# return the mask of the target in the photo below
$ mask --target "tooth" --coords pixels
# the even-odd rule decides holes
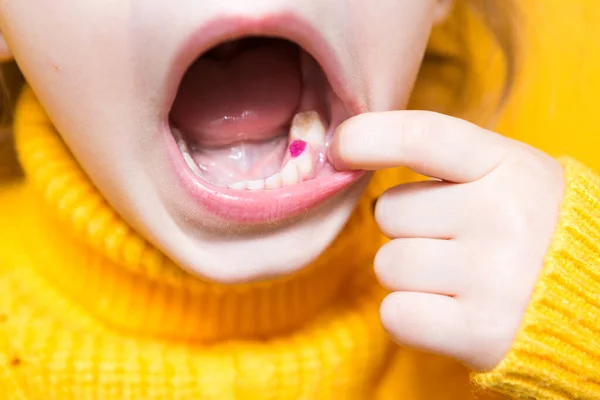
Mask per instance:
[[[305,112],[301,112],[295,115],[292,122],[290,132],[290,136],[292,140],[297,139],[304,140],[314,148],[319,148],[323,146],[325,142],[326,129],[319,115],[316,111],[309,111]]]
[[[250,190],[260,190],[264,189],[265,183],[265,181],[263,180],[255,180],[251,181],[247,181],[246,184],[246,188]]]
[[[202,172],[198,165],[192,157],[190,153],[189,149],[185,140],[184,140],[180,131],[176,129],[172,129],[172,132],[178,146],[182,155],[188,166],[197,177],[202,177]]]
[[[182,135],[180,131],[174,128],[173,127],[172,132],[172,133],[181,152],[184,153],[189,153],[189,149],[185,140],[184,140]]]
[[[298,170],[294,162],[288,161],[282,169],[281,174],[282,186],[291,186],[297,184],[299,180]]]
[[[281,187],[282,185],[282,177],[280,173],[276,173],[270,177],[265,180],[265,184],[264,185],[266,189],[276,189]]]
[[[243,190],[245,189],[247,185],[247,181],[238,181],[240,182],[235,182],[228,185],[229,188],[239,190]]]
[[[313,171],[313,159],[311,150],[307,147],[301,155],[296,158],[290,160],[289,162],[295,164],[298,171],[299,181],[304,181],[308,179],[311,175]]]
[[[187,164],[194,174],[200,177],[202,176],[202,173],[200,169],[189,153],[185,152],[182,152],[183,157]]]
[[[314,169],[313,160],[313,154],[310,145],[307,145],[306,147],[300,155],[294,158],[287,158],[280,173],[268,178],[265,187],[274,186],[275,179],[279,179],[276,175],[280,175],[280,179],[281,183],[276,187],[285,186],[291,186],[301,182],[303,182],[311,178]]]

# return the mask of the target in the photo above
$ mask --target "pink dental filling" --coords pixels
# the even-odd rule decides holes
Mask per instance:
[[[306,148],[307,144],[305,141],[301,140],[295,140],[290,144],[289,149],[289,151],[292,158],[295,158],[299,156],[303,153]]]

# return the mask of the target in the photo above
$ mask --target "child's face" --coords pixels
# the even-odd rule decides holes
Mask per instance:
[[[448,7],[448,0],[332,0],[0,0],[0,25],[15,58],[71,150],[97,186],[124,218],[185,268],[215,280],[233,282],[287,273],[306,265],[324,251],[348,219],[369,177],[332,171],[323,159],[327,140],[338,123],[355,113],[403,108],[410,93],[431,28]],[[292,116],[298,111],[317,111],[324,120],[327,133],[316,130],[302,156],[293,159],[295,170],[265,181],[282,169],[282,157],[291,158],[287,137]],[[299,46],[273,40],[239,41],[193,63],[206,49],[238,36],[276,36],[290,40]],[[181,132],[194,161],[188,166],[172,134],[175,127]],[[251,185],[284,186],[278,189],[240,189],[244,180],[256,181]],[[310,52],[320,65],[311,62]]]

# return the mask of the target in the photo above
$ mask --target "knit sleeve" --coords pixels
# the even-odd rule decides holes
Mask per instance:
[[[574,160],[562,159],[566,174],[566,192],[558,225],[539,281],[512,348],[505,358],[493,371],[474,375],[474,381],[486,389],[490,389],[518,399],[600,399],[600,177]]]

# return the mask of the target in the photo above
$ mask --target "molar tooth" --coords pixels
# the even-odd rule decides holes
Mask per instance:
[[[181,132],[176,129],[172,129],[173,135],[186,163],[195,175],[202,178],[202,172],[196,162],[193,158],[185,141],[182,136]]]
[[[250,190],[260,190],[264,189],[265,183],[265,181],[263,180],[254,180],[252,181],[246,181],[246,188]]]
[[[265,188],[268,189],[276,189],[281,187],[282,185],[282,177],[280,173],[277,173],[269,177],[265,180]]]
[[[172,128],[172,133],[181,152],[185,154],[186,153],[190,153],[188,146],[180,131],[174,128]]]
[[[247,181],[238,181],[240,182],[235,182],[228,185],[229,188],[237,190],[243,190],[245,189],[247,185]]]
[[[202,173],[200,169],[190,154],[186,152],[182,152],[182,154],[188,166],[196,176],[201,177]]]
[[[286,163],[281,172],[282,186],[291,186],[297,184],[299,180],[298,170],[294,162],[291,160]]]
[[[316,111],[309,111],[305,112],[301,112],[295,115],[292,122],[290,132],[290,137],[293,139],[297,139],[304,140],[314,148],[318,148],[323,146],[325,142],[326,129],[319,115]]]

